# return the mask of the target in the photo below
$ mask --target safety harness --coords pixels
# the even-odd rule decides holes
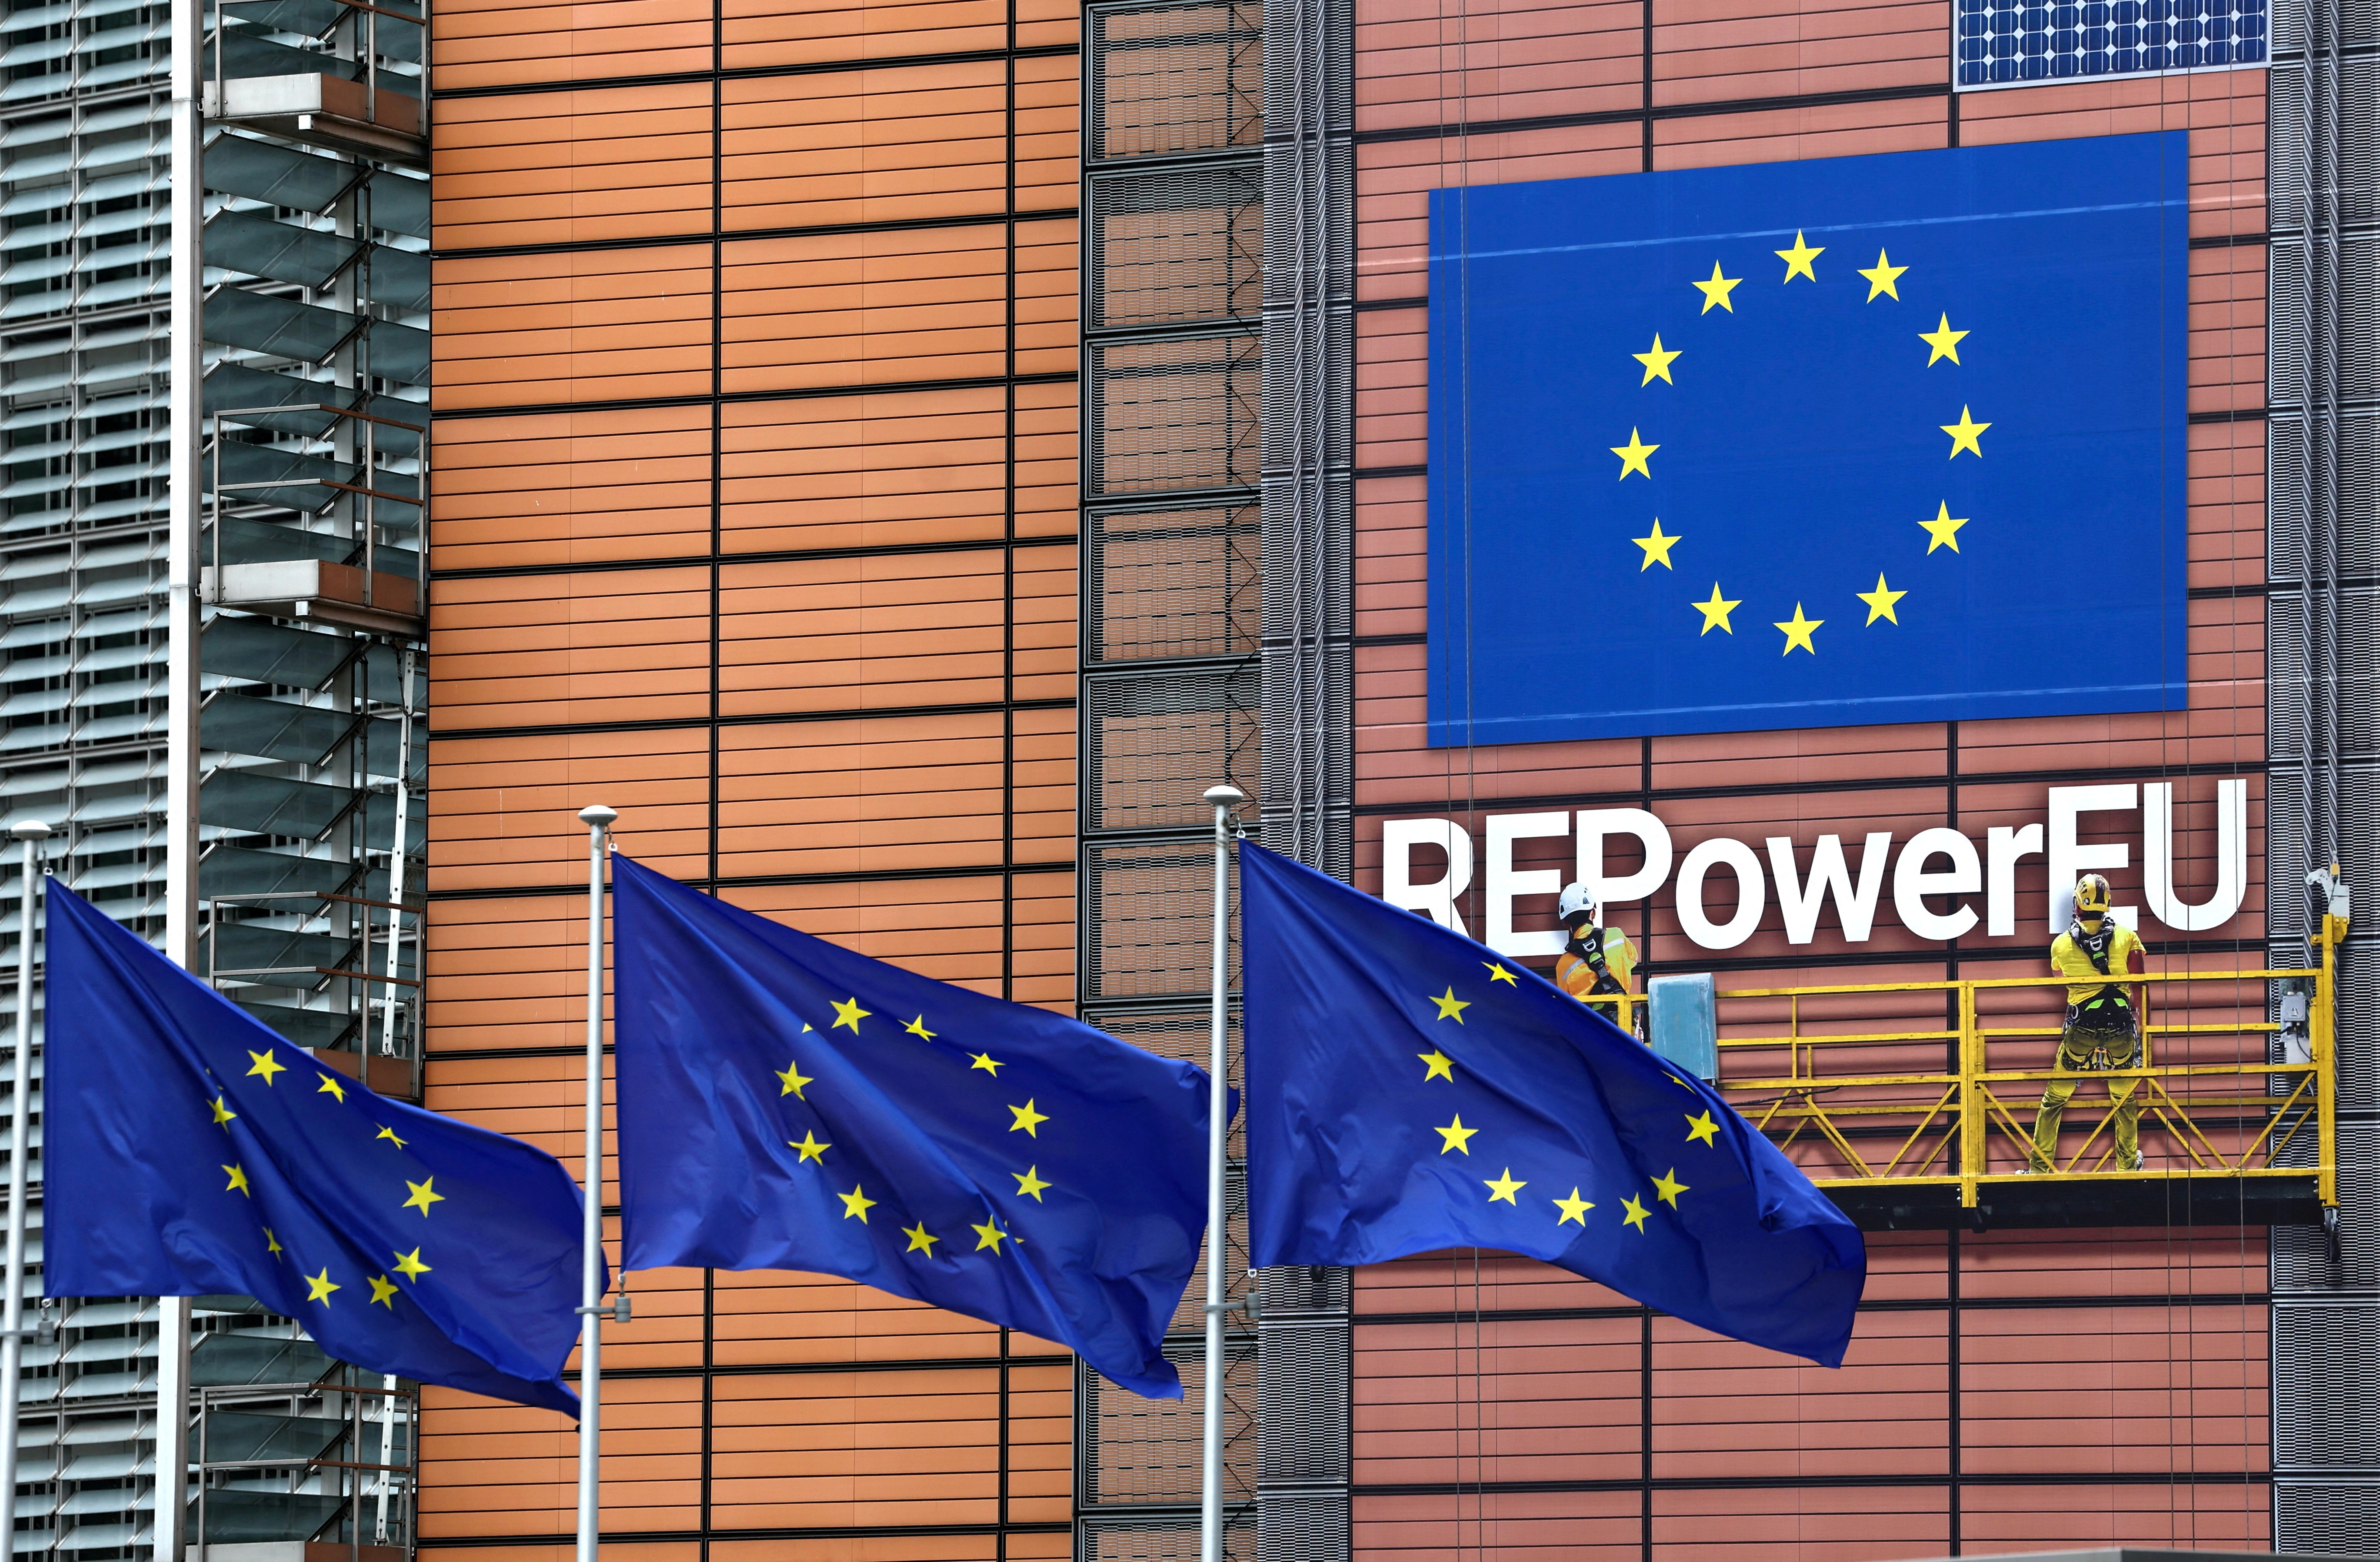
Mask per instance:
[[[1623,993],[1626,989],[1609,971],[1600,926],[1589,922],[1574,932],[1568,945],[1569,952],[1586,963],[1597,977],[1589,996],[1611,993]]]
[[[2069,1007],[2069,1024],[2084,1030],[2118,1032],[2129,1030],[2133,1020],[2129,996],[2121,985],[2110,981],[2080,1003]],[[2083,952],[2100,976],[2111,976],[2111,951],[2118,925],[2112,917],[2103,917],[2097,933],[2086,933],[2078,917],[2067,932],[2073,945]]]

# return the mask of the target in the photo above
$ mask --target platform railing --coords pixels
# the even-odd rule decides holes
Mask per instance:
[[[2049,976],[1718,990],[1718,1087],[1821,1187],[1889,1184],[1956,1189],[1960,1205],[1975,1210],[1994,1184],[2204,1180],[2315,1182],[2321,1205],[2335,1208],[2335,962],[2346,920],[2331,916],[2313,942],[2319,960],[2311,967],[2164,971],[2128,976],[2143,1034],[2135,1065],[2062,1074],[2054,1070],[2070,979]],[[2061,1077],[2077,1082],[2050,1170],[2030,1171],[2034,1115],[2044,1088]],[[2113,1083],[2134,1081],[2144,1165],[2136,1172],[2115,1164]],[[2272,983],[2306,999],[2272,1020]],[[2275,1035],[2282,1036],[2281,1061],[2270,1060]]]

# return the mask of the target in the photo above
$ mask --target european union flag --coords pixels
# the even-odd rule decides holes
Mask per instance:
[[[1179,1375],[1159,1348],[1198,1257],[1204,1224],[1208,1076],[1193,1065],[1157,1058],[1075,1021],[917,975],[705,896],[614,854],[614,1025],[625,1268],[685,1265],[824,1272],[1069,1345],[1107,1377],[1149,1398],[1179,1397]]]
[[[1262,848],[1240,847],[1252,1264],[1361,1265],[1454,1245],[1499,1249],[1545,1260],[1715,1332],[1840,1366],[1866,1274],[1859,1230],[1717,1094],[1536,974],[1463,938]]]
[[[1438,190],[1430,195],[1429,741],[1455,745],[2186,708],[2187,133],[2175,132]]]
[[[298,1323],[332,1355],[360,1367],[577,1415],[578,1400],[561,1374],[577,1336],[583,1202],[576,1184],[554,1158],[523,1143],[376,1095],[287,1042],[51,878],[47,883],[49,935],[44,1096],[44,1286],[48,1296],[249,1294]]]

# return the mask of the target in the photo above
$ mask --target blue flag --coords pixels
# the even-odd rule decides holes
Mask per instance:
[[[1717,1094],[1538,975],[1479,945],[1270,852],[1241,845],[1252,1264],[1357,1265],[1457,1245],[1499,1249],[1545,1260],[1719,1334],[1840,1366],[1866,1274],[1859,1230]]]
[[[249,1294],[300,1324],[331,1355],[362,1368],[575,1414],[579,1401],[561,1374],[577,1333],[583,1202],[561,1164],[531,1145],[374,1094],[284,1039],[53,879],[47,881],[49,935],[44,1096],[44,1284],[47,1296]]]
[[[2188,133],[2172,132],[1435,190],[1431,194],[1428,634],[1430,742],[1463,745],[2186,708]]]
[[[614,1024],[625,1267],[783,1268],[830,1274],[1066,1344],[1110,1379],[1148,1397],[1178,1397],[1179,1376],[1159,1348],[1198,1257],[1204,1226],[1208,1075],[1193,1065],[1157,1058],[1074,1020],[916,975],[700,894],[615,854]]]

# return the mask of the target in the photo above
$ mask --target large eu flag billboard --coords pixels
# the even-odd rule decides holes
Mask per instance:
[[[2185,708],[2187,135],[2166,133],[1432,191],[1430,207],[1429,733],[1439,745]]]

